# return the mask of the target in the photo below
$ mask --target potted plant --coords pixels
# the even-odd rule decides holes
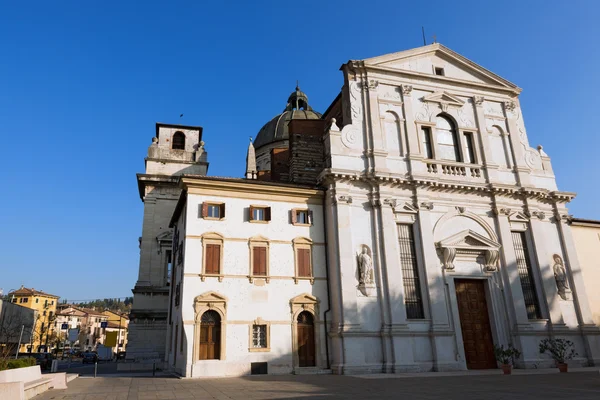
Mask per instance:
[[[519,358],[521,356],[521,352],[510,344],[506,348],[502,345],[498,346],[494,345],[494,352],[496,359],[501,365],[504,374],[506,375],[511,374],[512,368],[513,363],[515,358]]]
[[[567,361],[578,355],[575,351],[574,347],[574,343],[565,339],[558,338],[554,339],[543,339],[539,345],[539,350],[540,354],[548,352],[555,361],[560,372],[568,372],[568,368]]]

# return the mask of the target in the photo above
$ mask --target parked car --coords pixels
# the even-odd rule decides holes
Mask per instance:
[[[88,363],[94,363],[98,361],[98,357],[97,353],[93,352],[86,352],[82,353],[82,362],[83,364]]]

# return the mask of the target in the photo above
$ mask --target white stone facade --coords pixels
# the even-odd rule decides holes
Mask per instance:
[[[248,184],[241,180],[225,181],[183,178],[185,191],[180,202],[182,208],[175,223],[175,234],[183,248],[180,262],[179,253],[176,259],[169,332],[167,364],[180,374],[189,377],[237,375],[249,374],[252,363],[267,362],[269,373],[292,373],[299,365],[294,354],[295,322],[300,311],[306,310],[314,314],[316,368],[326,368],[324,313],[328,305],[327,294],[326,265],[322,203],[322,191],[310,189],[290,188],[286,191],[277,185],[261,183]],[[219,359],[198,360],[198,339],[201,314],[208,309],[218,310],[221,315],[222,347]],[[209,275],[204,268],[206,244],[216,241],[222,245],[222,268],[219,275]],[[311,249],[312,273],[310,278],[298,277],[295,261],[295,247],[301,242]],[[251,268],[251,249],[254,244],[267,247],[267,277],[254,277]],[[200,217],[200,210],[204,202],[225,204],[225,219],[208,219]],[[267,348],[254,349],[251,343],[252,324],[267,325]],[[290,214],[295,208],[312,210],[314,224],[292,224]],[[249,207],[253,206],[270,207],[271,221],[254,222],[249,221]]]
[[[459,279],[483,281],[494,345],[513,343],[524,355],[516,362],[520,367],[551,366],[553,361],[538,354],[538,341],[550,335],[572,339],[579,355],[573,363],[598,363],[600,355],[599,330],[593,323],[565,207],[574,194],[558,192],[548,156],[540,149],[530,148],[518,100],[519,88],[440,45],[434,45],[360,61],[352,61],[342,67],[345,80],[340,104],[334,104],[324,118],[337,118],[324,139],[332,167],[321,174],[322,183],[328,187],[326,199],[330,280],[333,314],[331,327],[333,372],[342,373],[461,370],[468,368],[455,285]],[[417,319],[407,319],[405,284],[400,259],[399,226],[408,224],[415,237],[415,253],[423,315]],[[356,248],[364,244],[373,249],[377,292],[366,297],[356,290],[357,281],[352,275]],[[524,231],[538,316],[527,315],[513,236]],[[439,116],[455,125],[457,161],[445,160]],[[570,291],[561,299],[554,273],[556,255],[563,261]],[[466,144],[466,134],[471,136],[471,145]],[[428,149],[425,133],[430,133]]]

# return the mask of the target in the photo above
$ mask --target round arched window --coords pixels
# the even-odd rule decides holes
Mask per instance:
[[[172,149],[183,150],[185,149],[185,134],[182,132],[178,131],[173,135],[172,142]]]
[[[459,143],[455,125],[450,119],[443,115],[438,115],[436,118],[436,127],[437,149],[439,153],[439,158],[443,160],[457,161],[461,161],[459,148],[458,145]]]

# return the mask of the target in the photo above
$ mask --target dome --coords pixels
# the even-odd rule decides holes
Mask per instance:
[[[288,140],[289,138],[288,125],[291,120],[296,119],[321,119],[321,114],[313,110],[308,103],[308,97],[297,86],[295,91],[291,93],[288,99],[286,107],[282,113],[276,116],[263,126],[256,137],[253,145],[256,149],[274,142]]]

